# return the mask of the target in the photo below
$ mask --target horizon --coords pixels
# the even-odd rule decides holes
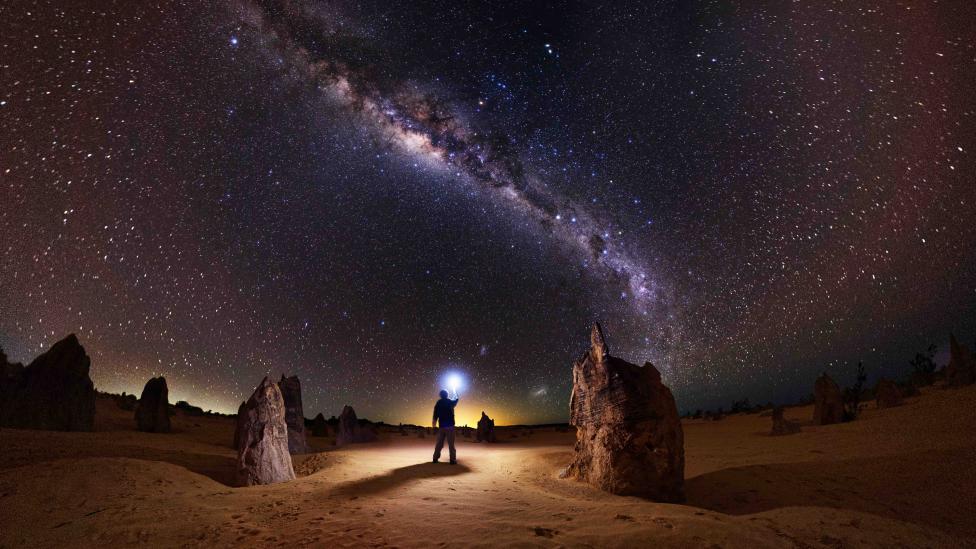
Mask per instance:
[[[476,425],[482,411],[494,413],[488,413],[498,427],[525,425],[567,424],[569,420],[569,410],[567,406],[566,416],[561,418],[556,416],[539,420],[519,419],[502,409],[488,408],[482,405],[483,400],[469,398],[462,393],[461,397],[465,405],[460,408],[464,413],[458,421],[458,425],[471,426]],[[764,406],[768,404],[788,406],[804,405],[803,401],[813,394],[813,383],[811,379],[806,393],[801,390],[796,392],[797,396],[791,399],[776,401],[745,395],[731,401],[710,407],[685,407],[678,403],[678,411],[682,417],[693,414],[697,411],[713,412],[724,409],[736,400],[745,399],[752,406]],[[220,408],[206,404],[206,399],[200,399],[174,383],[174,379],[162,372],[151,372],[145,380],[162,375],[167,378],[172,403],[183,401],[207,411],[227,415],[236,415],[238,406]],[[415,411],[415,420],[394,419],[373,416],[368,413],[369,408],[365,406],[358,409],[356,403],[344,402],[329,409],[339,410],[329,414],[323,409],[308,415],[308,407],[304,416],[308,419],[314,418],[317,413],[322,413],[326,418],[337,417],[343,406],[349,405],[356,409],[358,418],[392,425],[401,423],[422,426],[430,422],[419,419],[427,412]],[[882,371],[868,370],[868,387],[873,386],[881,377],[900,382],[910,377],[911,371],[906,358],[905,365],[900,371],[896,368]],[[137,397],[142,391],[145,382],[129,389],[121,385],[99,385],[97,373],[93,360],[91,375],[95,385],[95,389],[106,394],[131,394]],[[947,341],[942,345],[938,345],[933,357],[937,371],[945,367],[948,361],[949,350]],[[7,353],[8,362],[28,364],[38,355],[19,360]],[[847,379],[825,369],[842,387],[849,385]],[[268,373],[267,377],[275,381],[279,380],[282,376],[289,377],[287,372]],[[428,408],[432,410],[437,398],[436,392],[443,387],[439,387],[435,390]],[[253,389],[244,394],[238,402],[247,401]],[[308,382],[299,378],[304,392]],[[845,365],[845,373],[853,375],[852,371]],[[261,382],[257,380],[255,387]]]

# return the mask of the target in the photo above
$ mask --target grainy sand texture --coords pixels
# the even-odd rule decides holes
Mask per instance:
[[[582,483],[557,477],[571,456],[575,435],[550,428],[499,429],[499,444],[477,444],[459,436],[459,466],[429,463],[433,439],[382,431],[379,442],[335,448],[330,438],[308,438],[316,453],[294,457],[297,480],[268,486],[233,487],[233,418],[175,416],[171,435],[135,432],[132,416],[104,397],[98,398],[95,433],[71,433],[2,429],[0,437],[0,547],[126,546],[183,547],[265,546],[412,547],[448,546],[743,547],[976,547],[976,386],[958,390],[930,389],[897,408],[878,410],[871,404],[856,422],[826,426],[810,426],[811,407],[787,408],[785,417],[803,422],[801,434],[769,437],[771,421],[767,414],[733,415],[719,421],[685,421],[687,502],[680,506],[606,494]]]

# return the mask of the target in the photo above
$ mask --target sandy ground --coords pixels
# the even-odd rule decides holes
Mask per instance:
[[[805,425],[803,433],[784,437],[769,437],[770,418],[757,415],[732,416],[718,422],[686,422],[687,504],[671,505],[608,495],[577,482],[556,477],[572,452],[573,435],[540,428],[489,446],[459,439],[459,465],[428,464],[433,440],[385,434],[380,442],[335,449],[328,439],[309,438],[319,453],[296,457],[297,481],[270,486],[237,488],[227,486],[233,472],[232,419],[176,416],[173,435],[135,433],[130,413],[117,409],[112,401],[99,399],[95,433],[61,433],[5,429],[0,432],[0,547],[127,546],[466,546],[845,547],[976,547],[976,387],[952,391],[934,389],[898,408],[878,411],[871,406],[856,423],[821,427]],[[808,420],[811,408],[787,409],[787,418]]]

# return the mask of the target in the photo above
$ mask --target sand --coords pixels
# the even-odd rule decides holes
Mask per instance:
[[[0,547],[126,546],[411,546],[788,547],[976,547],[976,387],[957,390],[931,389],[897,409],[875,410],[872,404],[857,422],[823,427],[809,426],[810,407],[787,409],[786,418],[805,420],[803,433],[784,437],[768,437],[771,420],[758,414],[730,416],[721,421],[686,421],[687,501],[684,505],[660,504],[602,493],[582,483],[557,477],[570,458],[574,435],[550,429],[502,431],[499,445],[476,444],[459,437],[459,466],[428,463],[434,439],[383,433],[380,442],[335,449],[329,439],[309,438],[317,453],[294,458],[300,479],[277,485],[242,488],[228,487],[233,468],[233,418],[175,416],[172,435],[134,432],[131,412],[120,411],[111,400],[99,398],[95,433],[64,433],[3,429],[0,434]]]

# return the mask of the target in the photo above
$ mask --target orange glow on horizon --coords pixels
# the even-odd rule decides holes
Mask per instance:
[[[463,394],[455,412],[456,425],[475,427],[484,410],[497,426],[528,423],[507,412],[502,404],[489,402],[475,398],[465,398]],[[373,417],[369,414],[357,414],[373,421],[381,421],[395,425],[399,423],[412,424],[425,427],[431,425],[433,406],[437,399],[432,399],[428,402],[419,403],[400,414],[383,417]],[[169,400],[171,404],[184,400],[195,406],[218,413],[232,415],[237,413],[237,406],[229,407],[215,403],[212,395],[187,391],[183,388],[170,386]],[[142,387],[136,387],[128,383],[98,383],[95,388],[99,391],[118,394],[124,391],[138,397],[141,393]],[[309,417],[315,416],[307,408],[304,413]],[[338,411],[331,414],[323,412],[325,416],[338,415]]]
[[[476,427],[483,410],[499,426],[513,423],[513,417],[496,403],[488,403],[476,398],[465,399],[463,393],[455,411],[455,422],[457,426],[463,426]],[[433,399],[428,403],[419,405],[403,414],[403,422],[423,426],[431,426],[432,416],[435,400]]]

